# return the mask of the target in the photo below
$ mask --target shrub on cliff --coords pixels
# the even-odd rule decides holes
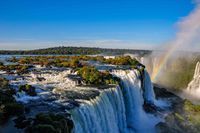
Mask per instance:
[[[80,66],[80,63],[78,59],[72,59],[70,62],[70,67],[71,67],[75,68]]]
[[[0,106],[3,104],[11,102],[15,102],[15,100],[13,96],[12,97],[13,93],[12,91],[12,93],[8,93],[11,91],[8,91],[4,92],[0,91]]]
[[[32,86],[27,84],[26,85],[22,85],[19,87],[19,91],[23,91],[28,95],[32,96],[36,96],[37,94],[35,90],[35,87]]]
[[[3,90],[10,88],[9,87],[9,81],[4,78],[0,78],[0,89]]]
[[[118,57],[106,59],[104,62],[109,64],[118,65],[126,65],[135,66],[141,64],[134,58],[129,57],[131,56],[118,56]]]
[[[15,94],[15,90],[11,88],[10,89],[9,81],[3,78],[0,78],[0,124],[3,124],[5,122],[12,116],[20,115],[24,113],[24,106],[20,104],[16,103],[16,102],[13,96]]]
[[[24,113],[24,106],[20,104],[16,103],[17,102],[13,100],[11,101],[7,102],[9,101],[3,102],[1,100],[0,109],[0,117],[1,115],[0,120],[0,124],[4,122],[2,121],[7,121],[9,117],[10,118],[12,116],[18,116]],[[9,99],[8,97],[7,99]]]
[[[15,99],[11,96],[15,94],[15,90],[11,88],[10,89],[9,81],[3,78],[0,78],[0,105],[4,103],[13,102],[14,100]]]
[[[13,116],[20,115],[24,113],[24,106],[20,104],[14,102],[12,103],[5,104],[5,106],[3,110],[5,114],[5,115],[9,116]]]
[[[86,84],[97,84],[95,85],[104,84],[117,84],[117,81],[113,79],[112,75],[108,72],[110,71],[106,71],[102,72],[98,71],[95,67],[89,66],[84,66],[84,67],[79,69],[78,72],[78,73],[84,80]]]
[[[79,69],[78,74],[84,79],[87,84],[97,84],[100,77],[100,72],[95,68],[91,66],[84,66],[83,68]]]
[[[15,71],[20,74],[20,73],[24,73],[28,72],[29,66],[25,65],[17,65],[11,64],[13,65],[8,65],[0,66],[0,70],[7,71],[7,72],[11,72]]]

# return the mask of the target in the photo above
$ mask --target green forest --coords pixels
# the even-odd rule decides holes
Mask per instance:
[[[152,52],[148,50],[142,50],[124,49],[109,49],[103,48],[85,47],[54,47],[52,48],[39,49],[33,50],[0,50],[0,54],[7,55],[86,55],[103,54],[111,54],[109,55],[115,54],[119,54],[132,53],[137,54],[135,53],[142,55],[147,54]]]

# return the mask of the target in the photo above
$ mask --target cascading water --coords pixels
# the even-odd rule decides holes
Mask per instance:
[[[197,77],[199,77],[200,75],[200,62],[197,62],[196,68],[195,69],[194,78]]]
[[[187,94],[191,95],[191,97],[196,99],[200,99],[200,95],[199,97],[200,91],[200,62],[197,62],[193,78],[191,82],[189,83],[187,88],[185,92]]]
[[[126,132],[126,119],[124,103],[122,93],[120,90],[122,88],[116,87],[118,88],[114,88],[103,91],[99,97],[93,100],[87,101],[80,107],[72,111],[72,115],[75,127],[74,130],[75,133],[115,133]]]
[[[155,103],[155,96],[152,83],[151,80],[151,79],[147,71],[145,69],[144,71],[144,78],[143,76],[144,80],[143,82],[144,92],[144,97],[146,102],[153,104]]]
[[[152,103],[154,102],[154,95],[153,88],[151,83],[150,78],[145,69],[144,74],[143,88],[142,89],[141,73],[137,70],[129,70],[125,71],[121,70],[113,71],[113,74],[121,79],[120,86],[102,91],[99,97],[89,101],[85,101],[81,106],[71,111],[73,122],[74,120],[74,132],[77,133],[148,133],[146,132],[153,133],[154,131],[154,126],[159,120],[153,116],[146,113],[143,109],[143,105],[145,100]]]

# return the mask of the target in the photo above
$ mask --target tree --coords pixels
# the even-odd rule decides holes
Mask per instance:
[[[78,71],[79,76],[80,74],[81,76],[85,81],[86,83],[93,84],[97,84],[99,79],[100,79],[100,73],[96,68],[89,66],[85,66]]]

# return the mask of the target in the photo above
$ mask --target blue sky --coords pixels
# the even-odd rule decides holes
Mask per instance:
[[[176,32],[176,23],[183,17],[188,15],[193,10],[194,6],[191,0],[113,0],[0,0],[0,49],[33,49],[57,46],[83,46],[115,48],[152,48],[160,45],[173,38]]]

